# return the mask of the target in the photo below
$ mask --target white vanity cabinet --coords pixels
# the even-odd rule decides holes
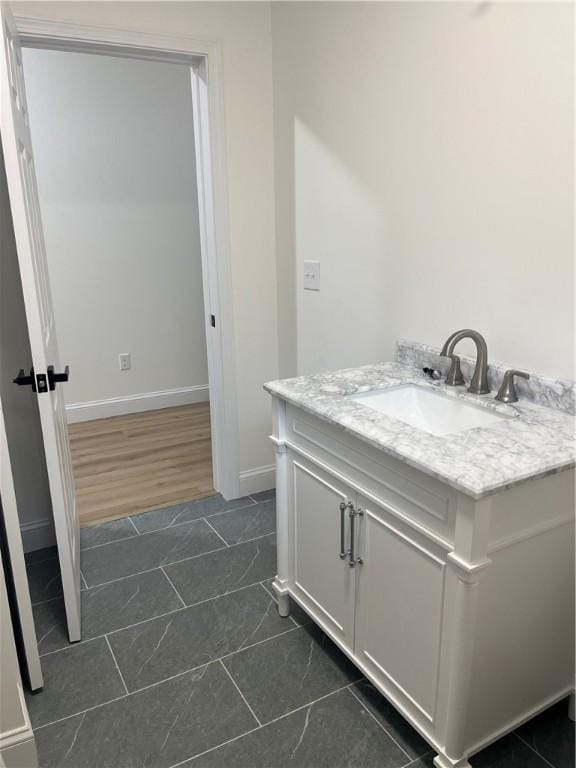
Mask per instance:
[[[277,509],[278,573],[274,582],[281,614],[289,613],[289,597],[298,602],[438,752],[435,763],[439,768],[463,768],[471,755],[573,690],[573,567],[574,473],[570,470],[527,483],[478,501],[380,451],[342,429],[274,396],[274,441],[277,454]]]
[[[350,568],[347,559],[340,558],[341,536],[341,505],[348,525],[347,507],[356,495],[353,490],[336,477],[329,474],[305,459],[290,456],[290,469],[292,478],[293,542],[290,553],[293,558],[293,583],[300,600],[309,610],[319,617],[332,636],[337,638],[339,643],[350,651],[354,648],[356,585],[354,569]],[[310,508],[314,510],[314,514],[309,513]]]
[[[360,564],[356,567],[357,591],[355,622],[355,654],[382,686],[393,688],[396,696],[403,698],[405,706],[414,706],[425,718],[432,719],[436,701],[446,560],[445,553],[414,531],[408,530],[382,506],[358,494],[357,506],[361,531]]]

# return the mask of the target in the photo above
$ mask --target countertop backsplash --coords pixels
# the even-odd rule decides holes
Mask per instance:
[[[569,380],[547,378],[527,370],[531,378],[527,380],[518,377],[514,380],[519,399],[525,399],[542,406],[556,409],[571,414],[575,414],[576,394],[576,382]],[[413,366],[420,369],[427,366],[439,369],[444,375],[449,367],[449,360],[439,355],[440,349],[417,342],[399,338],[396,345],[396,362]],[[496,394],[502,381],[505,371],[513,366],[489,360],[488,377],[491,391]],[[466,356],[460,356],[462,373],[467,382],[470,380],[476,363],[474,359]]]

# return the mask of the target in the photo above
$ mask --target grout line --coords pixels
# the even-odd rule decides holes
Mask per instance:
[[[109,700],[50,722],[37,726],[33,726],[33,730],[36,731],[62,722],[94,710],[99,709],[117,701],[130,697],[145,690],[148,690],[169,681],[185,675],[202,668],[220,662],[224,667],[223,660],[238,652],[238,651],[226,655],[220,658],[184,671],[164,679],[127,693],[121,696]],[[342,691],[348,688],[353,683],[349,683],[337,689],[314,700],[281,715],[260,727],[265,727],[285,718],[296,712],[307,708],[322,700]],[[296,630],[296,627],[285,632],[258,642],[240,650],[245,650]],[[242,734],[228,741],[214,747],[205,752],[210,752],[217,748],[260,729],[256,728]],[[170,767],[175,768],[184,763],[205,753],[203,752],[197,755],[193,755],[178,763]]]
[[[276,499],[275,495],[270,497],[266,499],[263,499],[259,501],[255,498],[256,494],[251,494],[247,496],[255,503],[258,504],[262,503],[266,503],[270,501],[275,501]],[[257,492],[260,493],[265,493],[268,491],[264,491],[262,492]],[[275,492],[275,489],[271,489],[269,490],[274,490]]]
[[[212,517],[219,516],[236,512],[247,509],[251,509],[255,506],[257,506],[262,502],[257,502],[251,499],[251,503],[245,504],[241,506],[228,509],[219,510],[218,512],[215,512],[210,515],[206,515],[205,517]]]
[[[112,656],[114,663],[119,675],[126,693],[126,695],[130,695],[128,690],[123,676],[118,665],[116,658],[113,651],[109,640],[107,636],[105,636],[106,643]]]
[[[214,553],[219,551],[223,551],[226,547],[221,547],[211,550],[179,560],[168,563],[163,563],[159,565],[129,574],[103,582],[100,582],[96,584],[90,585],[90,588],[102,586],[118,582],[130,577],[139,575],[157,570],[161,567],[178,564],[195,558]]]
[[[244,539],[229,546],[236,546],[240,544],[244,544],[264,538],[268,536],[276,536],[276,529],[267,533],[259,535],[249,539]]]
[[[206,518],[237,511],[261,504],[263,502],[254,502],[252,499],[252,503],[226,510],[221,510],[205,516],[196,518],[192,520],[188,520],[163,526],[147,531],[139,532],[131,516],[127,516],[130,520],[136,531],[136,535],[121,538],[88,547],[83,548],[82,551],[108,546],[122,541],[126,541],[140,536],[144,536],[159,532],[164,530],[194,523],[200,520],[205,520]],[[169,507],[156,510],[149,510],[153,512],[164,510]],[[143,512],[142,514],[147,514],[147,512]],[[124,518],[116,518],[119,519],[126,519]],[[46,558],[49,559],[56,559],[54,558]]]
[[[276,597],[273,592],[272,590],[268,589],[266,585],[265,586],[265,581],[261,581],[260,584],[269,596],[271,596],[276,602]]]
[[[262,723],[248,702],[242,691],[221,659],[220,658],[219,662],[222,667],[241,697],[258,724],[261,729]]]
[[[174,591],[176,595],[182,604],[183,608],[187,607],[186,603],[178,591],[170,578],[166,572],[163,566],[160,566],[160,570],[163,574],[167,580]]]
[[[28,568],[34,567],[36,565],[47,562],[53,560],[58,559],[58,553],[55,554],[51,556],[47,557],[46,557],[40,560],[35,560],[31,562],[27,561],[25,557],[25,566]]]
[[[422,755],[414,759],[410,758],[409,762],[398,767],[400,768],[409,768],[416,765],[419,761],[428,756],[435,754],[435,750],[428,750]]]
[[[138,536],[141,535],[136,526],[131,516],[129,516],[128,519],[132,525]]]
[[[248,731],[202,752],[187,758],[169,767],[176,768],[186,763],[238,740],[252,733],[265,728],[290,716],[298,712],[313,706],[321,701],[337,694],[347,689],[349,684],[347,684],[316,699],[287,712],[265,723],[259,728],[255,728]]]
[[[211,748],[190,757],[190,756],[177,763],[170,766],[170,768],[177,768],[209,753],[235,742],[244,737],[263,729],[266,726],[258,726]]]
[[[238,649],[238,650],[229,652],[218,659],[219,660],[227,659],[228,658],[258,645],[266,643],[270,641],[278,638],[303,628],[296,626],[281,632],[277,634]]]
[[[126,699],[132,694],[128,693],[87,708],[50,722],[37,726],[32,723],[32,728],[34,733],[44,728],[52,726],[86,713],[103,707],[115,702]]]
[[[81,582],[83,583],[85,591],[86,590],[88,589],[88,586],[81,569],[80,567],[80,572]],[[81,586],[81,590],[82,592],[82,588]]]
[[[164,683],[183,676],[213,664],[220,662],[229,657],[239,652],[246,650],[263,643],[280,637],[296,630],[298,628],[292,628],[286,631],[244,647],[243,648],[225,655],[221,657],[188,669],[182,671],[163,679],[134,690],[130,691],[126,694],[90,707],[85,710],[81,710],[64,717],[37,727],[33,727],[34,730],[52,725],[92,710],[97,709],[117,700],[125,698],[155,687]],[[79,646],[83,642],[87,643],[91,641],[87,640],[79,643],[75,643],[73,647]],[[303,705],[300,709],[308,705]],[[344,687],[337,690],[343,690]],[[56,653],[59,651],[49,652]],[[99,638],[91,638],[94,640]],[[66,648],[60,650],[68,650]]]
[[[161,684],[185,675],[216,663],[220,662],[241,651],[249,649],[266,641],[278,638],[295,630],[291,629],[286,631],[244,647],[236,651],[231,652],[223,656],[182,671],[163,679],[134,690],[127,695],[132,695],[149,689]]]
[[[273,591],[274,590],[270,590],[266,587],[265,582],[261,581],[260,584],[266,593],[271,596],[277,606],[278,604],[277,598]],[[296,621],[292,615],[292,610],[288,617],[296,627],[302,626]]]
[[[528,748],[544,761],[550,768],[557,768],[550,762],[533,747],[527,742],[515,731],[512,731],[513,735],[517,738]]]
[[[55,601],[56,600],[63,600],[63,593],[59,593],[61,594],[55,596],[51,598],[46,598],[48,599],[32,602],[31,601],[31,606],[33,607]]]
[[[93,550],[127,541],[144,536],[148,536],[173,527],[177,527],[185,525],[191,526],[203,518],[198,518],[193,520],[187,521],[170,526],[165,526],[161,528],[140,533],[134,524],[133,524],[136,531],[135,535],[128,536],[116,539],[112,541],[106,542],[88,547],[86,547],[81,551]]]
[[[206,518],[202,518],[204,521],[209,527],[219,538],[225,545],[227,547],[231,546],[230,545],[218,532],[210,523],[208,519]]]
[[[413,759],[389,732],[378,719],[374,714],[358,696],[357,696],[352,687],[354,684],[349,685],[349,690],[351,694],[377,724],[383,731],[392,741],[406,756],[410,763]]]
[[[221,547],[184,558],[168,563],[163,563],[162,562],[162,567],[179,564],[185,562],[217,552],[221,552],[228,548],[232,549],[233,547],[240,546],[247,543],[265,538],[276,533],[271,533],[269,534],[265,534],[246,541],[239,542],[228,547]],[[88,588],[95,587],[117,582],[127,578],[156,570],[161,567],[161,566],[154,566],[156,567],[146,569],[120,577],[96,584],[88,585]],[[103,547],[108,545],[99,545]],[[137,537],[129,537],[133,539]]]
[[[81,552],[85,552],[91,550],[97,549],[121,542],[130,540],[138,538],[141,534],[140,535],[137,531],[136,534],[122,537],[114,540],[93,545],[85,547],[81,547]]]
[[[146,618],[132,624],[120,627],[116,629],[110,630],[103,634],[88,638],[79,641],[54,650],[42,653],[39,657],[42,657],[58,653],[108,635],[112,635],[157,619],[166,617],[180,612],[186,609],[196,607],[208,602],[245,590],[261,585],[260,581],[255,583],[243,586],[222,594],[216,595],[206,599],[190,605],[184,603],[183,607],[179,608],[160,614]],[[61,598],[54,598],[51,600],[63,599]],[[284,633],[278,633],[278,636]]]

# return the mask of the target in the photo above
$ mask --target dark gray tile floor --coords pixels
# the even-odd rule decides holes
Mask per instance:
[[[83,641],[68,645],[56,554],[53,549],[31,555],[27,560],[45,683],[44,691],[27,697],[42,768],[171,768],[175,766],[227,768],[339,768],[432,768],[433,754],[426,743],[296,605],[287,619],[278,617],[271,581],[275,571],[274,492],[267,492],[228,503],[217,496],[82,530],[83,612]],[[574,724],[567,719],[567,702],[562,702],[470,759],[474,768],[574,768]]]

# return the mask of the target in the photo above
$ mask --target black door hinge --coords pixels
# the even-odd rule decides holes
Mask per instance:
[[[216,318],[214,314],[211,314],[210,317],[210,322],[211,326],[215,328],[216,326]]]

